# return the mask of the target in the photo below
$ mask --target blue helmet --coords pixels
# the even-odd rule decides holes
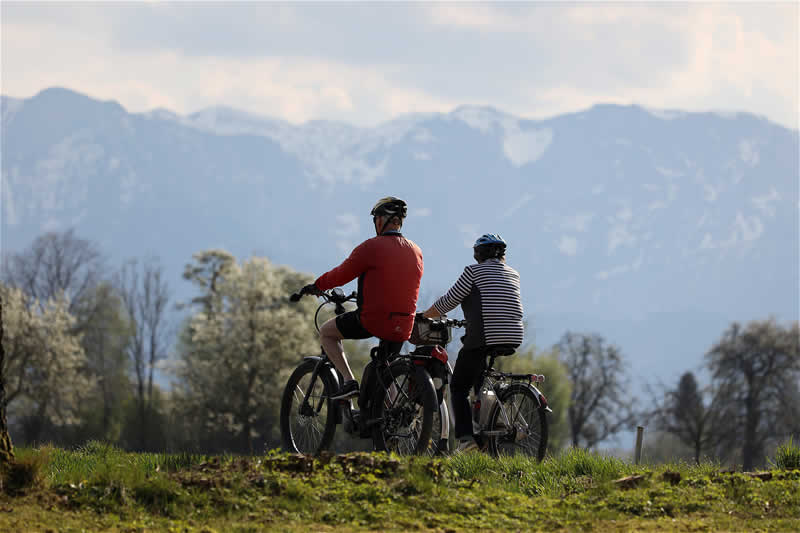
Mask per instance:
[[[489,245],[501,247],[504,249],[507,247],[507,243],[500,235],[496,234],[484,234],[476,240],[473,248],[477,248],[483,246],[489,246]]]
[[[503,238],[496,234],[485,234],[478,238],[473,247],[473,256],[479,263],[492,258],[502,259],[504,257],[507,244]]]

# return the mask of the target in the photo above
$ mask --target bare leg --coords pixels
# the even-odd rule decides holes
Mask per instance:
[[[326,322],[320,329],[320,342],[325,352],[336,368],[342,375],[345,381],[351,380],[355,379],[344,353],[342,342],[343,337],[336,326],[335,317]]]

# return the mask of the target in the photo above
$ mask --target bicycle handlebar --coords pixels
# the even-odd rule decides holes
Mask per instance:
[[[434,319],[425,317],[420,313],[415,316],[415,320],[418,320],[430,324],[435,329],[438,327],[444,328],[449,327],[466,327],[467,324],[467,320],[447,319]]]
[[[346,295],[341,291],[334,290],[328,291],[321,291],[318,296],[324,299],[327,303],[342,304],[348,301],[352,301],[357,299],[357,292],[355,291],[348,295]],[[290,302],[298,302],[303,296],[311,294],[301,291],[292,294],[289,298]]]

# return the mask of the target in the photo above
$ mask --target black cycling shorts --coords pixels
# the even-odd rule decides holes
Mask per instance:
[[[342,314],[336,317],[336,327],[345,339],[363,339],[373,337],[373,335],[364,328],[360,320],[359,311],[356,310]]]

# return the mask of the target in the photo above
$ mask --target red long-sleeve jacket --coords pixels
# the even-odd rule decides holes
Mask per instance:
[[[358,305],[362,326],[376,337],[395,342],[401,342],[409,339],[412,329],[423,269],[423,260],[420,248],[397,232],[388,232],[365,241],[355,248],[342,264],[319,277],[315,283],[318,289],[327,290],[347,283],[358,277]]]

